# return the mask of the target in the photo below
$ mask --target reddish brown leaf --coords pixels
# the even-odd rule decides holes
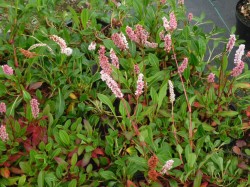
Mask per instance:
[[[241,155],[241,151],[239,147],[238,146],[234,146],[233,148],[233,152],[237,154],[237,155]]]
[[[238,167],[242,169],[246,169],[244,170],[248,169],[248,165],[244,162],[242,162],[238,164]]]
[[[246,114],[249,118],[250,116],[250,105],[246,110]]]
[[[1,168],[1,175],[5,178],[9,178],[10,176],[10,172],[8,168],[6,166],[5,168]]]
[[[99,157],[97,156],[99,155],[104,156],[105,155],[103,149],[99,148],[97,148],[92,152],[92,156],[90,157],[95,158]]]
[[[197,108],[201,108],[202,107],[199,102],[195,102],[194,101],[193,106]]]
[[[29,86],[29,90],[35,90],[41,87],[43,83],[44,82],[38,82],[34,83],[31,83]]]
[[[128,180],[127,181],[127,187],[137,187],[132,181]]]
[[[236,142],[236,146],[240,147],[239,148],[243,147],[247,145],[245,141],[243,140],[237,140]]]
[[[11,173],[18,174],[23,174],[23,171],[20,169],[15,167],[11,167],[10,169]]]
[[[200,187],[207,187],[208,183],[209,182],[206,182],[202,183]]]

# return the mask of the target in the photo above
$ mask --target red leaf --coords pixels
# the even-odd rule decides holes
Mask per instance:
[[[193,106],[197,108],[201,108],[202,107],[199,102],[195,102],[194,101]]]
[[[18,174],[23,174],[23,171],[20,169],[15,167],[11,167],[10,169],[11,173]]]
[[[5,178],[9,178],[10,176],[10,172],[8,168],[6,166],[5,168],[1,168],[1,175]]]
[[[241,155],[241,151],[239,147],[235,146],[233,148],[233,152],[237,154],[237,155]]]
[[[97,158],[99,154],[100,155],[104,156],[105,155],[103,149],[99,148],[97,148],[92,152],[92,156],[91,157],[93,158]]]
[[[202,183],[200,187],[207,187],[208,183],[209,182],[206,182]]]
[[[42,86],[43,82],[37,82],[35,83],[31,83],[29,86],[29,90],[33,90],[31,89],[35,90]]]
[[[127,181],[127,187],[137,187],[132,181],[128,180]]]
[[[246,114],[249,118],[250,116],[250,105],[246,110]]]
[[[238,140],[237,139],[236,144],[239,148],[243,147],[247,145],[245,141],[243,140]]]

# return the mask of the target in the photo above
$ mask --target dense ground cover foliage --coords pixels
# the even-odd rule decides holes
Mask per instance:
[[[246,60],[249,56],[244,54],[244,46],[237,41],[232,28],[232,35],[225,39],[218,36],[222,31],[209,22],[204,21],[204,15],[197,17],[186,11],[183,0],[123,0],[119,2],[115,0],[104,1],[94,0],[71,1],[51,0],[0,0],[0,64],[0,123],[0,186],[97,186],[156,186],[192,186],[196,187],[221,186],[243,187],[250,185],[249,162],[250,153],[249,144],[249,121],[250,113],[249,82],[250,74]],[[228,57],[233,47],[237,48],[234,61],[235,65],[233,70],[228,70]],[[201,27],[207,23],[212,29],[206,34]],[[221,53],[215,55],[214,50],[219,48]]]

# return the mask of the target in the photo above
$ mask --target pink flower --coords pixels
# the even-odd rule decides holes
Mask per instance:
[[[0,104],[0,113],[6,113],[6,104],[2,102]]]
[[[180,5],[184,5],[184,0],[178,0],[178,4]]]
[[[174,160],[170,159],[172,160],[168,160],[162,168],[161,173],[162,174],[166,174],[168,170],[169,171],[172,167],[174,162]]]
[[[126,28],[126,32],[128,36],[130,39],[131,40],[137,43],[139,43],[139,39],[135,33],[132,29],[131,27],[127,26]]]
[[[110,52],[110,56],[112,65],[116,67],[118,70],[119,68],[119,60],[115,53],[113,49],[111,48]]]
[[[166,0],[160,0],[160,2],[161,4],[165,4],[166,2]]]
[[[179,66],[178,71],[181,73],[183,73],[186,68],[187,68],[188,62],[188,58],[184,58],[183,63]]]
[[[134,66],[134,70],[137,75],[138,73],[139,75],[140,71],[138,64],[135,64]]]
[[[210,73],[207,78],[207,82],[209,83],[213,83],[215,78],[215,74],[214,73]]]
[[[39,113],[39,104],[37,100],[38,99],[31,99],[30,103],[31,107],[32,114],[34,118],[37,118]]]
[[[89,46],[88,47],[89,52],[90,51],[94,51],[96,48],[96,43],[95,42],[91,42]]]
[[[104,46],[100,46],[100,48],[98,52],[99,54],[99,62],[102,69],[105,73],[110,75],[112,73],[112,69],[108,59],[105,55],[105,53],[106,51]]]
[[[193,18],[193,13],[189,13],[188,16],[188,21],[191,22]]]
[[[160,39],[163,40],[164,40],[165,35],[165,31],[163,29],[159,34]]]
[[[236,35],[230,35],[230,37],[226,47],[226,51],[230,53],[233,48],[235,44],[236,39],[235,36]]]
[[[152,43],[147,41],[145,43],[145,47],[153,48],[157,48],[158,46],[158,44],[157,43],[153,43],[152,41]]]
[[[61,50],[67,48],[67,44],[66,44],[65,40],[60,37],[56,35],[51,35],[49,38],[55,42],[60,46]]]
[[[137,88],[135,92],[135,94],[138,98],[143,92],[144,84],[143,78],[143,74],[141,72],[138,76],[137,84]]]
[[[231,76],[235,77],[239,76],[242,72],[244,68],[244,62],[242,61],[238,63],[237,62],[236,68],[235,66],[231,72]]]
[[[8,134],[6,130],[6,126],[5,125],[1,125],[0,128],[0,140],[1,138],[3,142],[4,140],[4,142],[8,140],[9,138]]]
[[[100,73],[101,75],[101,79],[106,82],[107,86],[111,89],[112,92],[116,97],[121,99],[122,97],[123,99],[123,94],[116,81],[114,81],[110,75],[106,73],[102,70]]]
[[[234,63],[236,64],[240,63],[243,55],[244,55],[245,45],[243,44],[241,44],[237,50],[235,54]]]
[[[144,45],[148,38],[149,34],[142,26],[143,25],[138,25],[140,24],[136,25],[136,29],[135,32],[137,36],[137,38],[141,39],[140,40],[140,42],[143,46]]]
[[[170,16],[170,20],[169,24],[170,28],[171,31],[175,30],[177,27],[177,22],[176,17],[173,11],[172,13],[171,11]]]
[[[112,35],[111,38],[116,46],[121,50],[125,50],[128,49],[128,44],[125,36],[121,33],[120,34],[116,33]]]
[[[6,75],[13,75],[13,68],[7,65],[3,65],[2,67],[3,71]]]
[[[168,52],[170,52],[172,43],[171,36],[170,34],[167,34],[164,39],[164,44],[166,52],[170,53]]]
[[[166,17],[164,17],[162,18],[163,22],[163,25],[166,31],[169,31],[171,28],[169,24],[169,22]]]

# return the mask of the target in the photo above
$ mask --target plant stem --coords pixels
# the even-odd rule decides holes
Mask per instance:
[[[181,81],[184,93],[188,108],[189,116],[189,138],[190,146],[193,147],[193,141],[192,143],[193,135],[193,131],[192,127],[193,129],[192,122],[192,111],[188,98],[184,83],[182,76],[182,74],[178,71],[179,76]],[[174,47],[172,44],[172,48],[174,59],[177,67],[177,71],[179,67],[178,64],[175,51]]]

